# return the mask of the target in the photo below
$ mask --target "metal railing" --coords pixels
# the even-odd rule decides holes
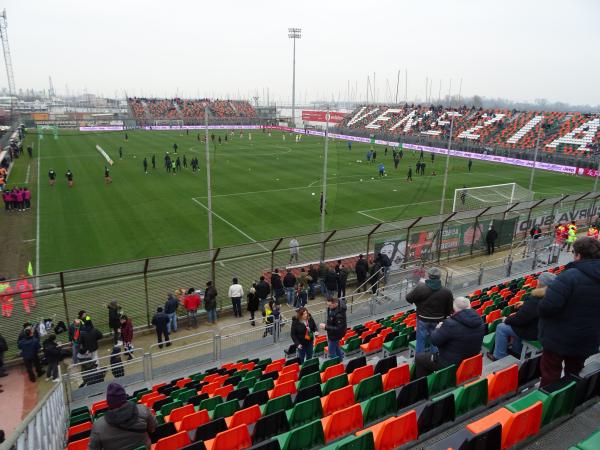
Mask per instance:
[[[65,447],[65,435],[68,423],[67,424],[68,413],[62,384],[58,383],[53,385],[50,390],[7,439],[4,443],[0,444],[0,450],[63,450]],[[10,408],[10,405],[4,405],[2,409]]]

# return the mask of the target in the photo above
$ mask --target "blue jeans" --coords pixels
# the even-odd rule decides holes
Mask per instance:
[[[232,300],[233,311],[235,316],[238,317],[242,317],[241,301],[241,297],[234,297],[230,299]]]
[[[326,298],[327,294],[327,290],[324,279],[320,279],[322,280],[319,280],[320,286],[320,291],[321,295],[325,296]]]
[[[171,333],[175,331],[177,331],[177,313],[176,312],[168,314],[169,320],[168,324],[167,325],[168,332]]]
[[[435,329],[439,322],[427,322],[417,319],[416,340],[416,346],[415,353],[422,353],[426,351],[433,353],[437,353],[438,349],[430,343],[430,337],[432,333]]]
[[[512,344],[512,348],[515,353],[520,354],[522,347],[522,341],[516,334],[510,325],[508,325],[501,323],[496,327],[495,342],[495,346],[494,350],[493,355],[496,359],[500,359],[506,357],[508,353],[508,344],[509,338],[513,337]]]
[[[303,344],[302,347],[297,349],[298,354],[299,362],[301,365],[305,360],[306,359],[311,359],[313,356],[313,343],[311,340],[311,342],[307,344]]]
[[[286,300],[288,305],[291,306],[294,304],[294,290],[296,290],[292,287],[287,287],[285,288]]]
[[[214,309],[210,309],[206,310],[207,312],[207,319],[209,323],[216,323],[217,318],[216,309],[215,307]]]
[[[307,293],[305,290],[301,290],[299,293],[297,300],[294,304],[294,307],[298,308],[300,307],[304,307],[307,303]]]
[[[78,354],[79,347],[79,343],[72,342],[72,351],[73,353],[72,358],[73,364],[77,364],[78,362],[77,354]]]
[[[340,361],[342,361],[344,356],[344,354],[339,343],[339,340],[332,340],[328,339],[328,349],[329,357],[332,358],[339,357]]]
[[[309,283],[308,288],[309,286],[309,292],[308,294],[310,298],[314,298],[315,294],[315,285],[316,283],[312,282],[314,283]]]

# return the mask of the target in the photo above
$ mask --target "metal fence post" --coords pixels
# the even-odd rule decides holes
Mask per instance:
[[[325,259],[325,257],[326,251],[325,251],[327,243],[336,232],[338,230],[332,230],[329,234],[323,241],[321,247],[321,251],[320,260],[322,263]]]
[[[422,219],[422,215],[421,217],[419,217],[413,222],[411,224],[407,229],[406,238],[406,250],[403,263],[402,268],[406,268],[407,263],[410,256],[409,250],[410,248],[410,232],[413,227]]]
[[[507,271],[506,276],[508,277],[511,275],[513,259],[512,255],[513,254],[509,255],[507,265]]]
[[[271,253],[271,272],[273,272],[275,267],[274,262],[274,254],[275,252],[278,248],[283,240],[283,238],[279,238],[279,239],[275,245],[272,249],[270,253]]]
[[[213,357],[215,361],[219,359],[220,356],[221,338],[220,334],[215,334],[213,340]]]
[[[437,260],[439,264],[440,260],[442,248],[443,232],[444,226],[446,223],[448,221],[458,213],[456,212],[452,212],[447,218],[443,220],[440,226],[440,232],[438,248],[438,253]]]
[[[381,227],[382,223],[379,223],[374,226],[374,227],[367,235],[367,242],[366,249],[366,253],[365,253],[367,261],[368,261],[369,252],[370,248],[370,243],[371,237],[374,232]]]
[[[483,266],[480,266],[479,271],[478,280],[478,284],[482,284],[483,277],[484,271],[484,270]]]
[[[64,279],[64,273],[60,271],[60,281],[64,307],[65,315],[67,323],[70,323],[70,318],[68,308],[67,298],[66,293]]]
[[[150,320],[150,316],[149,295],[148,286],[147,273],[149,265],[149,259],[146,259],[144,265],[143,277],[144,281],[145,298],[146,308],[147,322],[147,326],[151,326]]]
[[[219,248],[215,249],[211,261],[211,280],[213,284],[213,285],[216,289],[216,261],[221,249]],[[219,298],[219,311],[222,307],[222,303]]]
[[[143,367],[144,381],[149,382],[147,381],[151,381],[154,378],[153,373],[153,368],[152,357],[151,353],[148,352],[143,354],[143,361],[142,359]]]

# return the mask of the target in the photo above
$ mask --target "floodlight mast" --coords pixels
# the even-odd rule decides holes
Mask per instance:
[[[14,113],[14,97],[16,94],[16,89],[15,85],[11,54],[9,46],[8,38],[7,33],[7,18],[6,11],[5,8],[0,16],[0,37],[2,41],[5,63],[7,74],[7,78],[9,89],[9,93],[11,101],[11,121]]]
[[[295,79],[296,75],[295,72],[296,60],[295,56],[296,44],[296,40],[301,38],[301,28],[288,28],[288,37],[293,40],[293,69],[292,92],[292,127],[296,127],[295,118]]]

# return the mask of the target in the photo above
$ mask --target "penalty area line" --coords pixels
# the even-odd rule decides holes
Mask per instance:
[[[263,249],[268,252],[271,250],[263,245],[239,228],[215,212],[214,211],[210,211],[208,207],[201,202],[195,198],[192,198],[192,201],[199,205],[203,208],[208,212],[222,221],[238,232],[252,242],[255,243]]]

